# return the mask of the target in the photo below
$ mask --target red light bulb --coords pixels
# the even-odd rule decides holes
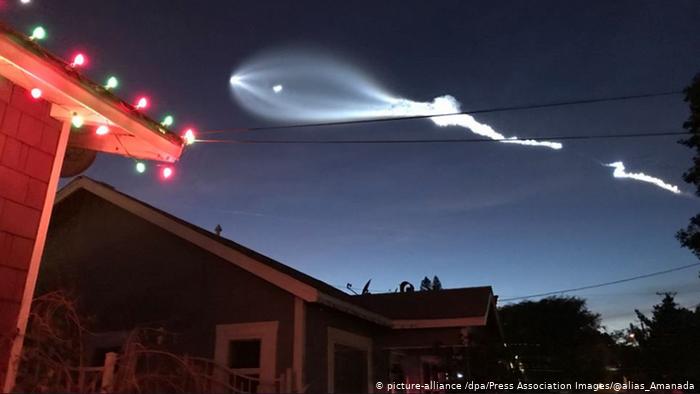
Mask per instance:
[[[71,64],[71,67],[77,67],[85,65],[87,61],[87,59],[85,55],[81,53],[77,53],[74,57]]]
[[[173,174],[173,169],[170,167],[164,167],[162,171],[162,175],[163,179],[170,179]]]
[[[142,96],[138,99],[136,105],[134,106],[138,109],[144,109],[148,107],[149,103],[148,98]]]
[[[32,90],[31,88],[30,95],[35,99],[40,99],[43,93],[41,89],[37,88],[33,88]]]

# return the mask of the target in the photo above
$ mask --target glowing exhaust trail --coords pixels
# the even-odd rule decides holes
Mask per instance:
[[[454,97],[447,95],[435,98],[432,102],[419,102],[396,97],[388,93],[361,71],[323,55],[297,52],[277,52],[259,56],[246,63],[230,77],[229,81],[234,97],[246,109],[265,118],[286,121],[309,121],[322,122],[407,116],[419,116],[440,115],[461,112],[460,104]],[[522,140],[516,137],[507,137],[467,113],[429,118],[439,127],[457,126],[465,128],[478,135],[505,143],[529,146],[539,146],[559,150],[563,145],[558,142],[531,140]]]
[[[355,120],[414,116],[427,116],[438,127],[455,126],[465,128],[478,135],[503,143],[546,148],[560,150],[564,146],[559,142],[530,139],[520,139],[514,136],[507,137],[489,125],[480,122],[468,114],[456,114],[462,111],[460,103],[451,95],[440,96],[429,102],[415,101],[393,95],[360,70],[326,55],[315,52],[292,50],[283,50],[264,53],[251,59],[232,74],[229,81],[232,94],[240,105],[252,113],[268,119],[285,122],[293,121],[304,122],[339,122]],[[614,178],[626,178],[649,183],[675,194],[681,194],[680,188],[643,173],[627,173],[622,161],[604,165],[614,168],[613,174]]]
[[[435,124],[441,127],[454,126],[464,127],[470,130],[475,134],[505,143],[517,144],[528,146],[542,146],[557,150],[562,149],[563,145],[558,142],[531,140],[522,140],[515,137],[507,137],[496,131],[489,125],[478,122],[473,116],[466,114],[456,114],[458,115],[438,116],[430,118]],[[388,116],[409,116],[454,113],[462,111],[459,102],[452,96],[446,95],[437,98],[431,103],[424,103],[401,99],[397,100],[388,112]]]
[[[653,184],[661,188],[671,192],[675,194],[680,194],[681,192],[679,188],[675,185],[669,184],[660,179],[640,172],[638,173],[630,173],[626,172],[625,166],[622,162],[618,161],[613,163],[605,164],[606,167],[610,167],[614,168],[613,175],[616,178],[625,178],[632,179]]]

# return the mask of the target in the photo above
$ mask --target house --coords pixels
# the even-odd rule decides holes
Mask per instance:
[[[60,174],[68,172],[80,172],[92,163],[97,152],[170,163],[178,160],[185,145],[182,139],[119,98],[103,86],[88,79],[77,69],[40,46],[38,42],[0,23],[0,392],[12,392],[16,371],[49,221]],[[99,134],[95,132],[98,127],[107,127],[111,132]],[[0,1],[0,8],[5,8],[7,2]],[[82,127],[73,127],[74,119],[76,124],[82,123]]]
[[[119,347],[125,332],[137,325],[158,325],[178,334],[177,352],[211,359],[233,370],[259,379],[258,391],[273,391],[273,383],[283,371],[291,371],[294,390],[300,392],[374,392],[376,382],[406,382],[417,383],[493,376],[493,369],[499,367],[496,352],[503,343],[496,307],[496,298],[489,286],[425,292],[349,295],[321,281],[218,235],[198,227],[118,191],[106,184],[79,176],[58,192],[37,287],[41,292],[64,288],[77,295],[81,308],[95,318],[96,330],[105,334],[101,348]]]

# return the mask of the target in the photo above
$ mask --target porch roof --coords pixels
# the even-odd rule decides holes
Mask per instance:
[[[35,88],[42,90],[41,99],[51,103],[50,116],[68,123],[77,114],[83,118],[85,126],[71,133],[68,143],[69,146],[117,154],[130,157],[168,162],[175,162],[180,158],[184,145],[182,138],[147,116],[130,104],[119,98],[109,90],[87,78],[72,66],[53,54],[25,35],[0,22],[0,75],[29,91]],[[89,126],[96,127],[102,125],[109,126],[110,134],[100,136],[85,131]]]
[[[362,307],[395,320],[451,319],[460,318],[486,317],[493,294],[491,286],[465,288],[447,289],[436,291],[420,291],[401,293],[385,293],[361,295],[353,297],[353,302]]]

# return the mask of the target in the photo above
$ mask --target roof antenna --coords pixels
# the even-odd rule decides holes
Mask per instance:
[[[346,286],[346,288],[356,295],[358,295],[358,294],[353,288],[351,283],[347,283]]]
[[[220,224],[217,224],[214,230],[217,236],[220,236],[223,229],[222,228]]]

